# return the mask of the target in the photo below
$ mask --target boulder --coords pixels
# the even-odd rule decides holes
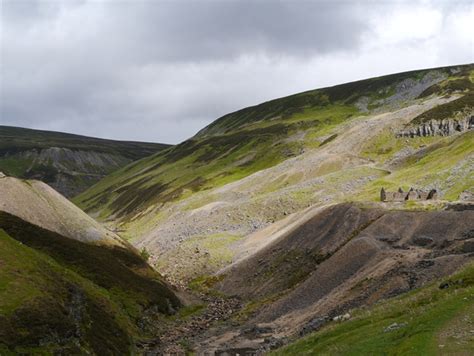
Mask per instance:
[[[473,253],[474,251],[474,240],[470,240],[465,242],[464,243],[461,248],[462,252],[465,253]]]
[[[472,191],[464,191],[460,194],[459,199],[461,201],[474,201],[474,193],[470,192]]]
[[[417,236],[413,238],[413,242],[415,245],[422,246],[427,246],[433,243],[434,241],[431,237],[425,236]]]
[[[394,331],[407,326],[407,323],[396,323],[396,322],[390,325],[385,328],[384,329],[384,333],[385,333],[389,332]]]
[[[330,319],[327,315],[322,317],[318,317],[314,318],[307,323],[300,331],[300,336],[303,336],[307,334],[318,330],[327,323]]]

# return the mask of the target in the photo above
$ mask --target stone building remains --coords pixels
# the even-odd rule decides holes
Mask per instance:
[[[436,200],[438,196],[437,190],[433,189],[427,191],[411,188],[408,192],[404,192],[400,187],[397,192],[389,192],[382,188],[380,192],[380,197],[381,201],[386,202],[396,202],[413,201]]]

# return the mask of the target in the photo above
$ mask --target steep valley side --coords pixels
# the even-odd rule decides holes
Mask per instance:
[[[0,354],[7,354],[134,354],[138,344],[163,332],[169,322],[169,316],[175,313],[182,305],[175,293],[157,273],[134,251],[124,247],[91,245],[41,228],[0,210],[0,283]]]
[[[141,343],[155,338],[167,328],[172,317],[184,305],[175,291],[146,261],[135,248],[114,233],[106,229],[46,184],[42,182],[1,176],[0,181],[0,355],[30,354],[135,354]]]
[[[397,133],[421,122],[442,117],[448,119],[468,115],[472,88],[472,65],[392,75],[303,93],[265,103],[226,115],[191,139],[167,151],[144,159],[112,174],[73,200],[92,215],[121,231],[122,235],[141,249],[145,248],[151,255],[150,261],[175,284],[186,284],[199,276],[213,274],[239,258],[246,236],[261,231],[265,240],[264,229],[308,208],[347,201],[376,201],[382,187],[393,190],[402,188],[436,189],[442,201],[456,201],[463,192],[473,190],[474,153],[472,129],[451,132],[447,135],[400,137]],[[360,106],[361,101],[368,103],[365,109]]]
[[[135,162],[113,173],[74,199],[78,205],[126,238],[130,243],[150,255],[150,261],[170,283],[201,298],[175,319],[175,326],[164,334],[160,342],[146,344],[143,351],[152,353],[171,352],[267,352],[309,334],[347,322],[361,308],[371,308],[379,303],[396,304],[397,296],[431,290],[430,283],[445,280],[468,265],[473,256],[473,212],[471,199],[474,188],[474,131],[472,127],[473,65],[467,65],[397,74],[303,93],[257,105],[224,116],[192,138],[172,148]],[[408,191],[411,187],[424,191],[436,191],[437,199],[425,201],[379,202],[381,189]]]
[[[198,313],[182,319],[177,329],[186,330],[157,349],[160,353],[180,349],[180,341],[199,354],[241,351],[245,350],[259,354],[292,342],[306,335],[352,318],[360,306],[368,310],[382,300],[392,304],[393,297],[428,286],[433,281],[447,278],[473,261],[474,251],[474,211],[471,204],[449,205],[440,211],[405,210],[386,204],[364,204],[344,203],[322,208],[315,208],[306,213],[306,218],[289,230],[284,227],[282,233],[260,249],[223,269],[216,275],[194,281],[191,285],[192,290],[208,293],[211,303],[204,307],[205,314]],[[225,305],[215,316],[215,321],[198,322],[211,313],[215,305]],[[227,300],[227,304],[223,304],[217,300]]]

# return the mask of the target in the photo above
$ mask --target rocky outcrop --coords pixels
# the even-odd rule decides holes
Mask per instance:
[[[459,199],[461,201],[474,201],[474,193],[470,191],[466,190],[461,193]]]
[[[440,120],[431,120],[414,127],[410,127],[403,130],[398,133],[396,137],[417,137],[424,136],[422,137],[431,136],[449,136],[459,132],[462,132],[474,129],[474,111],[472,111],[468,114],[460,118],[451,118]]]

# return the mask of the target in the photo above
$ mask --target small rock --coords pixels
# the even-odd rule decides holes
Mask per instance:
[[[427,246],[433,243],[434,241],[431,237],[423,236],[418,236],[413,238],[413,242],[415,245],[422,246]]]
[[[385,333],[389,332],[394,331],[407,326],[407,323],[396,323],[396,322],[388,326],[384,329],[384,333]]]
[[[311,332],[315,331],[319,329],[325,324],[327,323],[329,319],[326,315],[322,317],[318,317],[313,319],[306,324],[300,331],[300,336],[303,336]]]
[[[467,241],[462,245],[461,249],[463,253],[465,253],[474,252],[474,240],[469,240],[471,241]]]
[[[349,313],[345,313],[347,314],[339,315],[333,318],[333,321],[343,321],[348,320],[352,317],[351,316]]]

